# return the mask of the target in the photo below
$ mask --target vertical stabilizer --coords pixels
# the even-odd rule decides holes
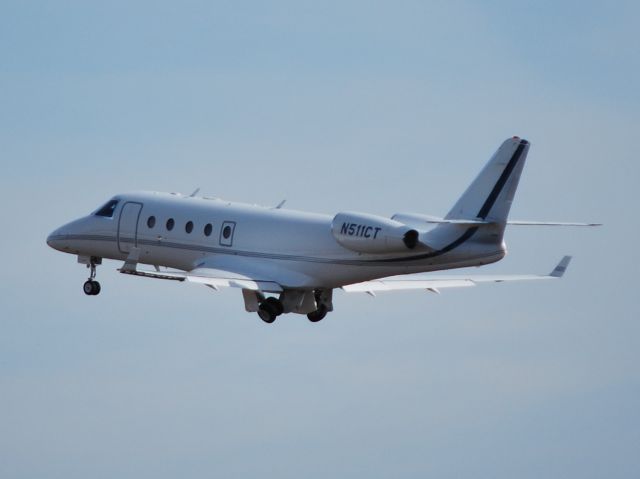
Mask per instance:
[[[445,219],[476,220],[482,220],[502,224],[506,223],[509,212],[522,171],[529,147],[529,141],[516,137],[505,140],[489,161],[446,216]]]

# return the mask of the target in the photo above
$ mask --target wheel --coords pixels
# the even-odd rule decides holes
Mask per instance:
[[[267,297],[264,302],[268,304],[272,307],[275,312],[276,316],[282,315],[284,311],[284,308],[282,302],[278,299],[274,297]]]
[[[266,323],[273,323],[275,320],[277,315],[274,307],[268,302],[264,301],[260,306],[258,312],[259,317]]]
[[[83,286],[83,290],[86,295],[93,295],[94,288],[93,281],[89,280],[85,282]]]
[[[321,320],[325,317],[328,312],[326,306],[320,305],[317,310],[307,314],[308,319],[312,322],[317,322]]]
[[[83,286],[83,290],[86,295],[97,295],[99,294],[101,290],[100,283],[96,281],[91,280],[87,280],[84,284]]]

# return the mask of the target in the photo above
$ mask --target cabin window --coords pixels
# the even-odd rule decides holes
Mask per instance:
[[[95,216],[98,216],[112,218],[115,210],[118,203],[118,200],[111,200],[94,213]]]
[[[212,224],[209,223],[205,225],[204,229],[204,233],[207,237],[211,235],[212,231]]]
[[[189,234],[193,231],[193,227],[194,225],[192,221],[188,221],[185,226],[185,231]]]
[[[221,227],[219,242],[220,245],[230,247],[233,245],[234,229],[235,229],[236,223],[232,221],[224,221]]]
[[[174,228],[175,222],[173,218],[169,218],[166,223],[166,228],[169,232],[170,231]]]
[[[150,230],[151,229],[155,226],[156,220],[155,216],[150,216],[147,221],[147,226]]]

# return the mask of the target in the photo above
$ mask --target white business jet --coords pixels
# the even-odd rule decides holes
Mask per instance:
[[[90,278],[83,284],[86,295],[98,295],[101,285],[95,280],[96,268],[104,258],[123,261],[120,273],[159,279],[199,283],[217,290],[222,287],[236,287],[242,290],[246,311],[258,313],[263,322],[271,323],[282,313],[305,314],[314,323],[333,310],[333,289],[372,294],[384,291],[418,289],[437,292],[442,288],[471,286],[483,282],[553,279],[562,278],[571,258],[566,255],[549,275],[430,277],[421,273],[495,263],[506,255],[504,232],[507,224],[593,226],[586,223],[509,222],[507,218],[529,148],[529,142],[514,136],[504,142],[446,216],[439,218],[413,213],[396,214],[391,218],[353,212],[341,212],[333,216],[288,210],[280,207],[267,208],[196,196],[198,190],[191,195],[145,192],[117,195],[91,214],[58,228],[47,239],[48,246],[63,252],[73,254],[90,269]],[[140,264],[151,265],[154,269],[138,269]]]

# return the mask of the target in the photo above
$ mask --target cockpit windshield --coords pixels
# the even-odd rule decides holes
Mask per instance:
[[[94,213],[95,216],[100,216],[105,217],[112,218],[117,205],[119,201],[117,200],[111,200],[108,202]]]

